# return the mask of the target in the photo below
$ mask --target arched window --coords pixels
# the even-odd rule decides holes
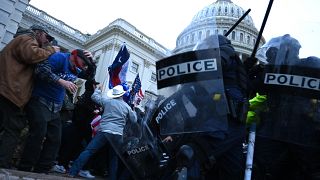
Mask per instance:
[[[199,31],[198,34],[198,40],[201,40],[202,38],[202,31]]]
[[[247,44],[250,44],[250,36],[247,36]]]
[[[195,38],[195,33],[192,33],[191,38],[190,44],[191,43],[193,43]]]
[[[235,31],[232,31],[232,39],[235,40]]]
[[[221,13],[221,5],[218,9],[218,15],[222,14]]]
[[[226,6],[225,9],[225,15],[228,11],[228,8]]]
[[[240,42],[243,42],[243,33],[240,33]]]
[[[232,6],[231,10],[232,16],[234,14],[234,10]]]
[[[206,37],[209,37],[210,35],[210,30],[207,30],[206,33]]]

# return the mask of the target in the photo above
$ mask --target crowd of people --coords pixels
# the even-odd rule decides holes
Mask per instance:
[[[224,36],[218,34],[219,54],[222,72],[214,78],[217,86],[214,97],[208,92],[211,87],[197,82],[174,86],[178,90],[169,97],[159,97],[158,104],[151,108],[146,105],[144,113],[130,106],[122,97],[127,93],[122,85],[118,85],[109,90],[106,99],[102,94],[101,85],[94,79],[96,66],[93,62],[91,52],[79,49],[61,53],[58,46],[53,46],[50,42],[54,40],[46,28],[40,25],[33,25],[29,29],[19,30],[15,37],[0,53],[0,168],[15,168],[19,170],[40,173],[58,172],[66,174],[70,177],[81,176],[87,178],[95,178],[94,174],[106,175],[112,180],[136,177],[129,164],[139,164],[148,172],[147,161],[144,167],[139,156],[134,155],[156,149],[153,143],[129,149],[129,146],[137,145],[144,135],[137,135],[124,143],[128,124],[143,124],[142,119],[150,119],[151,136],[159,141],[148,140],[161,146],[161,151],[170,155],[165,172],[159,167],[160,176],[152,178],[165,179],[177,178],[183,166],[187,168],[187,179],[219,179],[230,180],[243,179],[246,167],[243,145],[248,135],[248,127],[252,122],[257,123],[256,149],[254,154],[253,179],[320,179],[320,130],[319,82],[318,71],[320,62],[318,57],[299,58],[300,42],[289,35],[273,38],[258,51],[257,58],[250,58],[244,62],[241,61],[230,41]],[[159,132],[159,122],[153,121],[157,112],[161,111],[163,107],[168,112],[160,114],[163,122],[169,117],[173,121],[182,121],[185,126],[192,120],[189,133],[163,136]],[[196,46],[195,51],[211,53],[204,51],[216,47],[211,46],[213,36],[209,36]],[[74,101],[73,94],[79,89],[75,82],[79,78],[85,79],[85,92]],[[23,146],[18,163],[13,164],[13,155],[18,145]],[[19,144],[22,132],[27,127],[28,131],[26,141]],[[190,118],[190,104],[200,109]],[[198,128],[209,128],[214,125],[215,132],[201,132]],[[91,121],[99,116],[99,126],[94,128]],[[218,103],[210,107],[203,102]],[[158,160],[152,153],[152,158],[144,161]],[[120,153],[125,147],[126,157]],[[193,123],[204,119],[201,125]],[[136,131],[142,131],[141,127]],[[149,167],[151,172],[153,167]]]

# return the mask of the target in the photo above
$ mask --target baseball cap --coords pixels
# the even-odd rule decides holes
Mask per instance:
[[[33,30],[39,30],[45,32],[47,34],[47,38],[49,42],[50,42],[55,39],[55,38],[50,35],[48,29],[44,26],[37,24],[35,24],[31,26],[30,29]]]
[[[89,66],[93,64],[92,63],[86,55],[85,57],[84,51],[81,49],[76,49],[72,51],[71,54],[74,55],[78,56],[79,57],[84,60],[85,64]]]

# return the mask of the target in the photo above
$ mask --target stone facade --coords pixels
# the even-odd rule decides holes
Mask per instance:
[[[1,0],[0,13],[0,50],[7,44],[10,42],[17,30],[22,19],[23,14],[25,11],[28,5],[29,1],[27,0]]]

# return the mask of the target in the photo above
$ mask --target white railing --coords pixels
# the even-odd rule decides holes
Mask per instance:
[[[63,22],[47,14],[47,13],[40,10],[33,6],[29,5],[26,10],[26,11],[40,19],[41,19],[58,29],[84,42],[88,39],[88,37],[82,33],[80,31],[69,26]]]

